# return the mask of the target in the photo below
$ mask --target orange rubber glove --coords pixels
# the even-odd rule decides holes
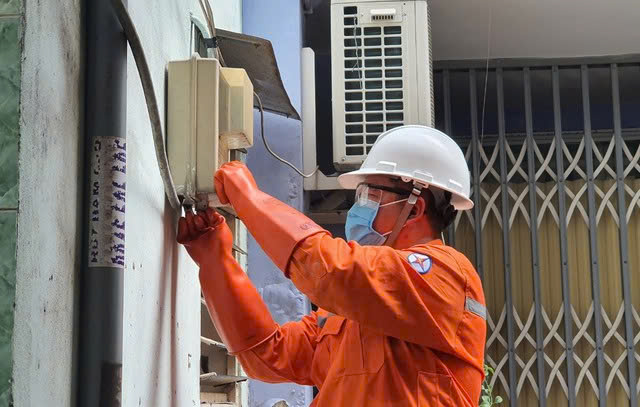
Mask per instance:
[[[275,333],[278,328],[257,291],[232,254],[232,234],[223,217],[210,208],[195,215],[189,212],[179,220],[177,241],[184,245],[188,253],[200,268],[199,277],[202,289],[209,313],[222,339],[231,353],[238,353],[255,347]]]
[[[223,204],[230,203],[251,234],[274,263],[286,274],[289,260],[296,246],[307,237],[320,232],[329,233],[303,214],[273,197],[259,190],[257,185],[249,169],[242,163],[235,161],[224,164],[218,169],[214,178],[215,186],[218,197]]]

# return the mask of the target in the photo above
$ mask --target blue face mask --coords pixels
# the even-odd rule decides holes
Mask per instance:
[[[353,240],[364,246],[378,246],[383,245],[391,231],[381,234],[373,228],[373,223],[378,213],[379,208],[408,200],[408,198],[380,205],[380,203],[365,197],[356,201],[356,202],[348,212],[345,227],[345,233],[347,241]]]

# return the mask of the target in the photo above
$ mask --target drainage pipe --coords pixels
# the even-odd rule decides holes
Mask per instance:
[[[123,287],[125,258],[126,148],[126,90],[127,42],[112,6],[110,0],[86,0],[84,4],[86,37],[85,86],[85,118],[86,168],[84,242],[83,262],[80,277],[81,286],[79,316],[78,394],[77,406],[120,406],[122,397]]]

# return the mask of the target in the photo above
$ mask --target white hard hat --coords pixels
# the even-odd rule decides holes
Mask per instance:
[[[457,210],[467,210],[473,208],[474,204],[469,198],[470,194],[470,174],[466,160],[462,151],[455,141],[441,131],[429,127],[414,125],[398,127],[381,134],[372,147],[360,169],[355,171],[343,174],[337,178],[340,184],[344,189],[354,189],[370,175],[386,175],[400,178],[406,182],[416,182],[425,186],[433,186],[451,193],[451,204]]]

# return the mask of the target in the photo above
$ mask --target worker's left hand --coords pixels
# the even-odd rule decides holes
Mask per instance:
[[[200,267],[211,262],[216,260],[220,256],[218,254],[225,251],[231,252],[233,241],[232,234],[223,217],[211,208],[207,208],[206,211],[201,211],[195,214],[188,210],[186,216],[179,219],[177,241],[185,246],[190,256]]]
[[[237,161],[233,161],[223,164],[216,172],[214,178],[215,189],[219,199],[222,204],[232,203],[230,204],[235,207],[235,203],[240,199],[246,199],[251,196],[254,191],[259,190],[254,178],[250,171],[245,164]]]

